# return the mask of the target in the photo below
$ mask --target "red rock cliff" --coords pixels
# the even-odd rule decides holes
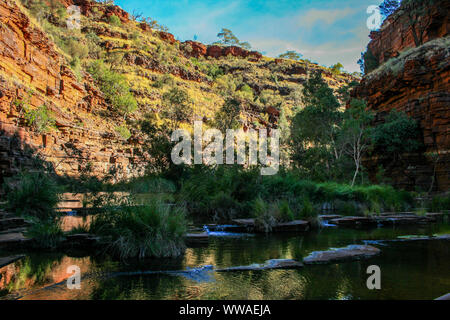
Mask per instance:
[[[410,29],[407,29],[397,15],[389,19],[378,33],[373,33],[369,47],[382,64],[379,68],[366,75],[363,79],[360,86],[353,91],[353,96],[366,99],[370,108],[376,112],[376,120],[379,124],[384,121],[385,115],[393,109],[403,111],[418,121],[422,134],[423,150],[416,154],[403,155],[401,160],[393,164],[388,154],[377,158],[365,159],[364,165],[368,168],[372,181],[377,182],[375,178],[378,166],[382,164],[387,168],[386,175],[392,178],[393,184],[399,187],[411,190],[418,188],[429,191],[432,186],[434,190],[445,191],[449,190],[450,184],[450,95],[449,91],[450,67],[450,50],[448,14],[449,1],[441,1],[442,5],[431,9],[432,15],[423,17],[421,23],[427,23],[428,28],[425,33],[425,44],[416,48]]]
[[[112,167],[118,170],[120,177],[128,177],[139,173],[142,168],[142,159],[137,156],[140,152],[140,145],[123,141],[115,133],[115,124],[98,117],[99,112],[108,112],[108,108],[101,93],[97,90],[87,74],[85,74],[82,83],[78,81],[50,40],[30,20],[12,0],[1,0],[0,5],[0,180],[17,172],[20,167],[26,167],[31,161],[30,149],[54,166],[57,173],[72,176],[78,175],[81,169],[89,163],[96,174],[103,177]],[[30,108],[35,109],[45,104],[55,116],[57,129],[44,134],[39,134],[28,127],[23,118],[23,110],[17,102],[26,101]],[[30,101],[29,91],[33,91]]]

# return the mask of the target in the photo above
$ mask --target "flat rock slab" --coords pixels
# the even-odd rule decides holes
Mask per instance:
[[[21,233],[7,233],[9,234],[4,234],[0,235],[0,246],[4,246],[9,245],[7,246],[16,245],[21,245],[27,243],[31,241],[31,239],[25,238],[23,234]]]
[[[319,215],[319,218],[322,220],[329,220],[341,218],[343,217],[340,215]]]
[[[303,264],[323,264],[355,260],[365,259],[373,257],[381,253],[381,250],[372,246],[364,245],[352,245],[345,247],[332,250],[324,251],[319,251],[313,252],[307,257],[303,259]]]
[[[435,219],[428,217],[424,217],[413,215],[383,215],[385,216],[375,217],[374,216],[374,220],[384,225],[396,225],[403,224],[401,225],[411,224],[426,223],[434,221]]]
[[[21,259],[25,257],[24,255],[17,255],[13,256],[5,257],[0,257],[0,268],[4,267]]]
[[[234,219],[233,222],[234,223],[240,226],[253,227],[255,227],[255,219]]]
[[[269,260],[262,264],[254,264],[247,266],[229,267],[231,268],[217,269],[214,271],[218,272],[229,272],[252,271],[272,270],[281,269],[297,269],[303,267],[303,263],[295,260],[287,259],[272,259],[274,260]]]
[[[273,227],[273,232],[289,232],[304,231],[308,231],[310,227],[310,225],[308,221],[298,220],[296,220],[291,222],[285,223],[280,223]]]
[[[27,225],[27,222],[22,218],[12,217],[14,218],[10,218],[0,219],[0,231],[9,229],[22,227]]]
[[[185,239],[186,241],[191,243],[194,242],[204,242],[209,240],[209,236],[208,233],[204,232],[206,233],[191,233],[186,235]]]
[[[375,225],[377,224],[376,220],[373,219],[369,217],[361,217],[353,216],[351,217],[344,217],[330,220],[329,223],[331,223],[340,226],[364,226]]]

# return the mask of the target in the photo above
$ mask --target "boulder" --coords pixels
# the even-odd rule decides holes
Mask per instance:
[[[366,259],[373,257],[381,253],[381,250],[372,246],[364,245],[349,245],[349,246],[342,248],[335,249],[326,251],[317,251],[313,252],[307,257],[303,259],[303,264],[324,264],[355,260]]]

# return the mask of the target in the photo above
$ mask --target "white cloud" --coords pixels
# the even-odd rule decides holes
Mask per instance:
[[[302,14],[297,18],[298,20],[297,26],[300,27],[309,28],[313,27],[316,23],[320,23],[324,24],[331,25],[338,21],[343,19],[355,12],[355,10],[350,8],[343,9],[332,9],[328,10],[312,9]]]

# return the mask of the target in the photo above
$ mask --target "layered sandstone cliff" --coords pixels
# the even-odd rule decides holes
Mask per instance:
[[[382,123],[387,113],[393,110],[403,111],[413,118],[419,123],[421,131],[421,141],[424,147],[418,154],[404,154],[400,160],[393,163],[393,159],[389,154],[365,159],[364,165],[368,168],[372,181],[376,182],[376,173],[381,164],[387,169],[386,176],[390,177],[396,186],[411,190],[417,189],[447,191],[450,187],[450,83],[450,44],[448,14],[449,1],[442,1],[442,5],[431,9],[431,16],[422,17],[420,23],[426,23],[428,27],[425,33],[425,42],[422,46],[416,47],[410,29],[406,28],[397,14],[388,20],[379,32],[372,34],[372,40],[368,47],[379,59],[380,67],[366,75],[363,79],[360,86],[354,90],[353,96],[367,99],[369,108],[376,112],[376,123]]]
[[[172,34],[154,29],[147,23],[133,20],[128,13],[116,6],[88,0],[59,0],[64,7],[77,5],[82,13],[81,29],[75,33],[68,30],[65,23],[50,14],[45,23],[39,22],[31,11],[21,5],[19,0],[0,0],[0,184],[4,177],[13,175],[23,167],[30,167],[36,155],[52,165],[58,175],[78,176],[89,166],[91,174],[102,177],[115,170],[118,180],[142,174],[151,157],[145,150],[149,139],[140,127],[142,119],[157,118],[166,107],[162,100],[164,93],[175,85],[188,93],[194,109],[193,119],[208,122],[224,104],[227,95],[221,92],[232,89],[232,94],[242,94],[241,88],[250,88],[250,96],[244,95],[240,119],[243,127],[276,127],[282,108],[288,112],[301,103],[301,89],[309,73],[319,71],[331,87],[336,90],[356,79],[348,74],[335,75],[329,69],[307,61],[295,61],[263,57],[260,53],[237,47],[208,46],[194,41],[179,42]],[[125,118],[117,113],[101,90],[101,84],[94,81],[88,73],[81,71],[76,75],[69,63],[73,57],[61,43],[73,38],[80,47],[94,48],[80,62],[80,68],[86,71],[93,60],[102,59],[106,62],[115,56],[123,57],[117,65],[107,65],[125,79],[138,106],[137,110]],[[35,110],[45,105],[56,119],[56,128],[40,134],[25,119],[25,109]],[[131,138],[124,141],[117,129],[124,124],[130,130]],[[110,23],[109,18],[112,14],[120,19],[120,25]]]
[[[108,109],[101,92],[97,90],[87,74],[82,81],[78,81],[55,46],[49,39],[23,12],[14,0],[0,1],[0,180],[17,172],[20,168],[29,165],[35,156],[39,156],[54,166],[56,173],[68,175],[78,175],[81,169],[89,164],[98,176],[103,176],[113,168],[119,170],[119,176],[126,177],[139,173],[143,166],[139,145],[124,141],[114,132],[114,121],[107,121],[98,116],[101,112],[107,113]],[[32,110],[45,104],[55,116],[57,129],[43,134],[31,130],[24,122],[21,103],[25,101]]]

